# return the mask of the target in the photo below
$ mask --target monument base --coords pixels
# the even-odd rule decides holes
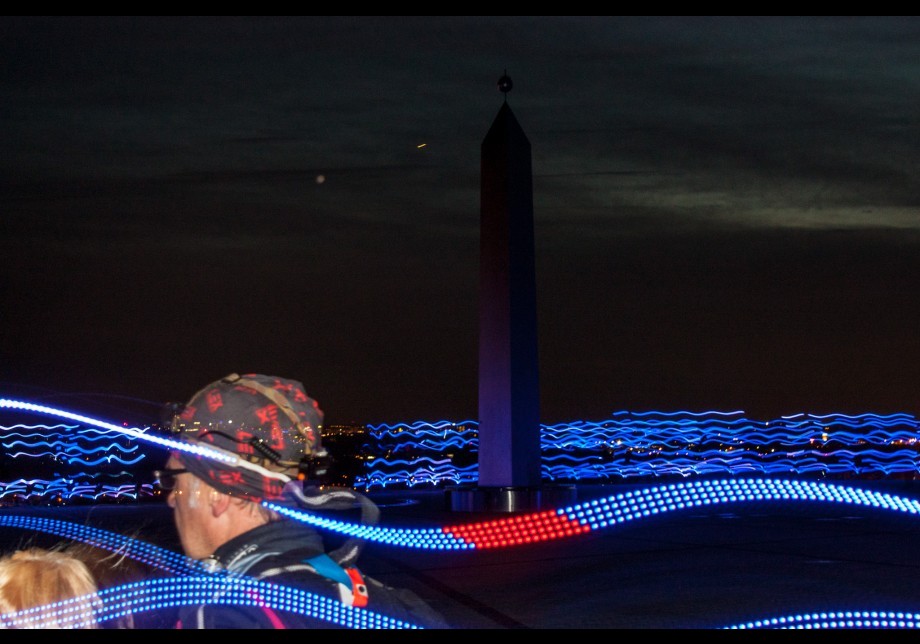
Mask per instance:
[[[577,498],[577,489],[573,486],[548,486],[522,487],[480,486],[448,488],[445,492],[448,507],[451,511],[464,512],[528,512],[555,508],[575,502]]]

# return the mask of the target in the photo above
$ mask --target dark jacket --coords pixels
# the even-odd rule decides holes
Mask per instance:
[[[446,623],[424,602],[410,591],[388,587],[376,580],[363,578],[358,570],[344,571],[324,555],[322,539],[313,528],[297,521],[283,519],[256,528],[225,543],[205,563],[218,575],[243,576],[294,589],[295,603],[286,607],[283,602],[272,599],[260,602],[260,597],[271,595],[268,588],[247,590],[245,594],[254,600],[249,605],[213,603],[184,606],[179,609],[178,628],[190,629],[319,628],[345,628],[410,627],[447,628]],[[216,584],[212,596],[216,598],[225,592]],[[321,597],[299,594],[295,591],[305,591]],[[383,615],[383,622],[375,618]]]

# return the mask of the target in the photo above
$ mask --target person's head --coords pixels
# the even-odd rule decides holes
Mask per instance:
[[[87,565],[78,558],[62,550],[33,547],[13,552],[0,558],[0,628],[98,628],[95,612],[101,606],[97,594],[97,585]],[[75,600],[75,606],[65,614],[51,604],[70,599]],[[42,607],[49,608],[25,614],[9,615],[18,611]]]
[[[174,449],[159,476],[160,487],[169,491],[168,503],[173,509],[177,529],[185,554],[196,559],[207,558],[219,546],[235,536],[276,518],[276,514],[260,504],[264,500],[282,502],[287,484],[300,480],[302,471],[311,462],[326,457],[321,442],[322,412],[315,401],[306,394],[300,381],[258,374],[231,375],[203,387],[172,418],[172,429],[191,447],[203,448],[198,453],[188,450]]]

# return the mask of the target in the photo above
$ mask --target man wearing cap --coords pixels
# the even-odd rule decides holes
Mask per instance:
[[[355,565],[362,544],[354,537],[327,554],[320,534],[304,523],[284,516],[262,504],[266,501],[302,510],[341,510],[361,507],[362,521],[376,523],[380,511],[367,497],[345,489],[323,490],[316,486],[304,487],[303,477],[321,473],[327,455],[320,441],[323,412],[298,381],[260,374],[230,375],[201,388],[172,418],[172,428],[190,448],[172,450],[164,470],[155,473],[161,489],[168,490],[168,501],[185,555],[204,563],[207,570],[244,576],[335,599],[347,605],[375,609],[391,618],[422,627],[447,628],[442,619],[420,600],[407,607],[401,598],[407,594],[362,576]],[[327,628],[335,626],[322,611],[283,609],[266,602],[235,606],[217,601],[180,608],[178,628]]]

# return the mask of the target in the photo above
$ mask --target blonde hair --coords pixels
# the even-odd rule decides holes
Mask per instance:
[[[99,628],[94,612],[102,606],[97,594],[97,585],[87,565],[79,559],[61,550],[32,547],[16,551],[0,558],[0,628]]]

